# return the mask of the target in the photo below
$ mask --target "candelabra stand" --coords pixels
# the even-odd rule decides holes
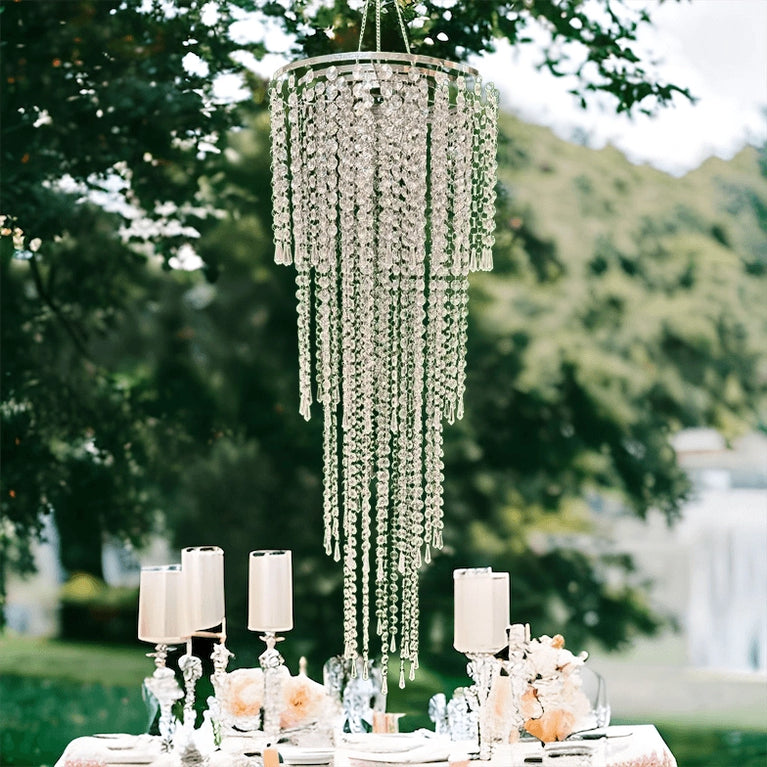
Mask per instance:
[[[466,654],[469,660],[467,667],[467,673],[474,683],[470,689],[471,695],[475,698],[478,710],[479,750],[479,760],[488,762],[492,756],[492,746],[493,740],[486,703],[494,681],[500,670],[500,665],[492,652],[470,652]]]
[[[525,658],[530,646],[530,629],[529,624],[514,624],[507,627],[508,653],[508,659],[502,662],[510,680],[512,698],[516,702],[513,708],[512,724],[520,731],[524,725],[524,719],[521,714],[519,702],[527,690],[528,680],[525,668]]]
[[[215,635],[220,641],[213,646],[211,657],[214,670],[211,679],[214,695],[208,698],[209,707],[216,745],[220,745],[224,723],[224,717],[222,712],[221,701],[224,694],[224,688],[226,681],[227,667],[229,660],[235,655],[225,646],[226,636],[226,623],[224,618],[220,634]]]
[[[196,716],[194,708],[196,683],[202,677],[202,661],[192,654],[192,639],[190,636],[187,641],[185,654],[180,657],[178,665],[183,676],[185,689],[183,719],[183,726],[188,735],[194,728],[195,720]]]
[[[266,643],[267,648],[259,657],[259,663],[264,673],[264,684],[263,731],[269,740],[276,739],[280,731],[280,716],[282,711],[281,688],[281,668],[284,664],[284,659],[276,648],[276,642],[283,641],[284,637],[278,637],[275,632],[266,631],[259,638]]]
[[[172,716],[172,704],[184,695],[176,680],[174,672],[166,666],[167,652],[172,649],[165,644],[159,643],[155,647],[155,652],[147,654],[147,657],[154,657],[155,669],[152,676],[144,679],[145,686],[156,698],[160,707],[159,727],[161,739],[161,748],[163,752],[171,752],[175,727]]]

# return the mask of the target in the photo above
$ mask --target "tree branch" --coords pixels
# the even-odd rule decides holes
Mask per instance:
[[[32,274],[38,294],[43,301],[51,310],[58,319],[80,355],[86,359],[92,362],[92,356],[89,352],[84,342],[80,337],[73,325],[54,301],[49,292],[45,289],[36,256],[33,252],[29,260]]]

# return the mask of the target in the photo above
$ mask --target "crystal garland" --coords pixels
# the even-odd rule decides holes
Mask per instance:
[[[424,56],[358,52],[298,61],[278,71],[270,84],[275,262],[296,265],[300,413],[309,420],[314,377],[315,397],[324,410],[324,551],[343,562],[345,658],[356,659],[360,651],[367,669],[371,615],[381,642],[384,684],[389,653],[400,652],[400,685],[404,686],[404,661],[410,661],[410,679],[418,665],[418,569],[442,543],[443,422],[463,417],[469,271],[492,269],[496,164],[497,91],[468,67]]]

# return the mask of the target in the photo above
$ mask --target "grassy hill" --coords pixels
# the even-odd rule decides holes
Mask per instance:
[[[643,224],[652,223],[668,232],[696,232],[738,252],[744,258],[761,258],[763,269],[767,260],[767,177],[761,173],[759,150],[748,146],[729,162],[714,157],[680,179],[646,165],[633,165],[612,145],[596,150],[563,141],[547,129],[527,124],[509,115],[501,115],[499,125],[499,178],[508,187],[513,205],[532,219],[541,236],[555,241],[563,259],[569,262],[582,260],[599,240],[610,238],[618,249],[630,251],[636,244],[638,230]]]
[[[523,386],[555,378],[563,359],[578,360],[584,382],[604,381],[604,401],[624,408],[625,402],[608,390],[616,385],[642,394],[660,385],[668,402],[689,401],[689,411],[669,428],[706,422],[731,435],[748,428],[753,415],[744,392],[751,385],[764,391],[765,375],[757,382],[738,362],[767,356],[767,313],[763,296],[767,290],[767,159],[755,147],[746,147],[730,161],[713,158],[680,179],[650,167],[633,165],[613,146],[597,150],[564,141],[547,129],[527,124],[503,114],[499,123],[499,206],[495,270],[473,277],[475,321],[502,339],[525,338]],[[745,419],[732,414],[742,405],[752,414]]]

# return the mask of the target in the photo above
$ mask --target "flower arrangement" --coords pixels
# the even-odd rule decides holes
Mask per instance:
[[[578,722],[586,717],[590,710],[590,704],[582,689],[580,670],[587,657],[586,651],[575,655],[565,648],[564,638],[560,635],[550,637],[545,635],[510,647],[508,666],[512,695],[515,703],[517,724],[522,726],[527,732],[545,743],[564,739],[575,730]]]
[[[265,678],[263,670],[259,668],[243,668],[227,673],[221,687],[220,702],[222,713],[227,721],[239,729],[250,730],[259,729],[262,725],[262,710],[265,704]],[[324,686],[312,680],[302,672],[293,677],[286,667],[281,667],[279,674],[280,728],[284,730],[299,728],[321,720],[326,715],[328,698]]]

